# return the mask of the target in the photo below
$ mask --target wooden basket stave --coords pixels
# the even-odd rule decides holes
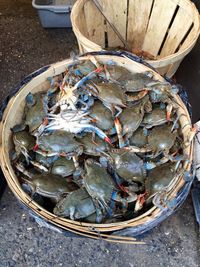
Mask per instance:
[[[189,0],[168,0],[164,1],[160,0],[121,0],[117,2],[114,0],[99,0],[106,15],[128,43],[130,47],[146,51],[157,57],[157,59],[148,61],[160,74],[171,77],[175,73],[183,59],[193,48],[198,38],[200,31],[200,21],[198,11],[193,3]],[[91,0],[77,0],[72,10],[71,17],[73,29],[78,41],[80,52],[84,52],[99,51],[103,49],[108,45],[108,47],[115,47],[119,46],[123,47],[122,43],[107,23],[106,25],[104,19]]]
[[[32,80],[20,90],[18,94],[11,99],[4,113],[2,122],[0,125],[0,129],[2,133],[1,138],[1,151],[0,156],[1,166],[9,186],[19,200],[34,211],[38,215],[42,217],[46,220],[64,229],[69,230],[76,231],[83,234],[95,236],[94,232],[91,230],[91,226],[97,232],[104,233],[123,229],[127,227],[131,227],[138,226],[153,220],[162,213],[162,210],[154,206],[149,210],[140,216],[130,220],[118,223],[106,224],[98,224],[82,223],[63,218],[59,218],[53,214],[47,211],[42,207],[33,201],[22,189],[11,165],[9,157],[9,152],[12,147],[11,134],[11,129],[15,124],[20,122],[24,107],[26,95],[30,92],[34,93],[47,90],[48,86],[46,79],[47,77],[60,74],[61,72],[65,71],[67,65],[71,63],[71,60],[67,60],[51,66],[49,69]],[[182,126],[187,124],[188,126],[184,128],[184,137],[186,141],[191,131],[191,122],[186,108],[179,96],[175,96],[176,100],[180,106],[178,112],[185,115],[180,117],[180,122]],[[112,56],[112,59],[118,64],[126,67],[130,70],[138,71],[139,72],[147,70],[148,68],[129,59],[115,56]],[[183,177],[179,177],[174,187],[169,191],[169,200],[175,198],[178,192],[185,184]],[[193,143],[185,149],[185,154],[192,160]],[[111,59],[110,56],[104,56],[96,56],[97,60],[104,62]],[[185,166],[188,171],[190,168],[191,162],[188,162]],[[159,80],[163,80],[163,78],[156,73],[155,74]],[[87,56],[82,58],[83,60],[88,58]]]

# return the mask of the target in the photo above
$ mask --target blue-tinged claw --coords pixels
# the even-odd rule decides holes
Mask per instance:
[[[55,81],[53,77],[49,77],[48,76],[47,81],[49,81],[51,86],[53,86],[55,83]]]
[[[26,97],[25,99],[27,104],[31,106],[33,106],[35,104],[35,100],[33,94],[31,93],[29,93]]]
[[[112,60],[108,60],[106,63],[106,65],[111,65],[115,66],[116,64],[116,62],[111,59]]]
[[[76,89],[81,86],[86,82],[91,79],[97,77],[95,76],[103,70],[100,68],[98,68],[96,69],[95,70],[91,72],[80,80],[81,81],[78,81],[74,87]]]
[[[166,108],[166,107],[165,103],[160,103],[160,109],[165,110]]]
[[[94,105],[94,98],[90,97],[89,98],[87,102],[87,105],[90,107]]]
[[[115,201],[117,193],[117,192],[114,191],[112,194],[110,204],[108,208],[106,217],[112,217],[115,206]]]
[[[184,173],[184,180],[187,182],[191,182],[193,179],[193,174],[191,172],[187,171]]]
[[[74,72],[74,74],[78,76],[82,76],[83,75],[81,71],[79,69],[75,69]]]
[[[102,167],[107,168],[108,166],[108,159],[106,157],[102,156],[99,158],[99,161],[102,166]]]
[[[112,145],[111,139],[106,135],[103,131],[96,127],[91,125],[91,126],[86,127],[84,130],[86,132],[94,132],[102,139],[111,145]]]
[[[171,91],[173,94],[177,94],[179,92],[179,88],[175,85],[173,85],[172,84]]]
[[[148,136],[148,129],[144,128],[143,129],[144,136]]]
[[[121,178],[113,169],[112,175],[114,179],[114,180],[118,187],[120,187],[122,183],[123,180]]]
[[[90,73],[86,76],[81,79],[81,80],[76,83],[75,87],[76,89],[83,85],[84,85],[84,83],[91,79],[96,77],[96,73],[95,72],[91,72],[93,73]]]
[[[144,167],[146,170],[150,170],[156,167],[156,164],[152,162],[146,162],[144,163]]]

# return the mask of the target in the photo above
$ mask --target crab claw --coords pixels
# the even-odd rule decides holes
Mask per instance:
[[[147,194],[146,192],[143,194],[138,195],[137,200],[135,206],[134,212],[136,212],[142,209],[145,202],[145,198]]]
[[[188,137],[188,142],[191,143],[198,130],[197,124],[196,126],[195,124],[192,128]]]
[[[122,131],[122,126],[118,118],[116,116],[114,122],[115,126],[119,141],[119,147],[121,148],[125,146],[124,140],[122,135],[123,129]]]
[[[108,143],[112,146],[113,146],[112,143],[111,139],[110,138],[106,136],[104,139],[104,141]]]
[[[48,125],[49,120],[47,119],[49,118],[44,118],[44,119],[42,124],[46,126],[47,125]]]
[[[172,119],[170,118],[171,116],[172,108],[173,108],[171,104],[167,105],[166,111],[167,109],[166,117],[168,122]]]
[[[39,145],[37,144],[35,144],[34,148],[33,146],[33,151],[37,151],[39,149]]]
[[[103,69],[104,68],[100,67],[98,68],[93,72],[98,73],[99,73],[103,71]]]

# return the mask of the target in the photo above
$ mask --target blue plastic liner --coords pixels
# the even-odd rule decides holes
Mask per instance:
[[[180,206],[184,202],[188,195],[193,181],[193,177],[191,180],[185,183],[185,184],[178,193],[175,199],[169,203],[168,208],[164,208],[160,214],[154,219],[144,224],[138,226],[126,228],[122,230],[106,233],[111,235],[113,234],[124,236],[129,236],[138,237],[145,233],[149,231],[163,221],[169,216],[173,214]],[[17,85],[5,99],[2,104],[0,108],[0,122],[2,119],[3,113],[10,99],[17,94],[19,90],[32,80],[32,79],[36,77],[47,70],[51,65],[42,68],[34,72],[26,77],[22,82]],[[137,56],[125,51],[100,51],[96,52],[92,52],[86,53],[80,56],[81,57],[91,55],[104,55],[113,56],[126,57],[134,61],[142,64],[148,67],[157,72],[152,66]],[[39,225],[55,230],[69,237],[80,237],[80,235],[75,234],[60,228],[40,217],[26,205],[21,203],[24,208],[28,209],[30,214],[35,220]],[[180,85],[175,84],[179,89],[178,93],[184,103],[189,111],[190,117],[192,117],[192,109],[188,99],[187,91]],[[163,77],[174,86],[175,82],[167,77]]]

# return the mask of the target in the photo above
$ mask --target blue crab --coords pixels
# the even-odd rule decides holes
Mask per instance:
[[[56,201],[59,201],[62,196],[69,193],[70,192],[74,190],[70,188],[70,187],[66,180],[62,177],[57,175],[49,174],[51,173],[39,174],[34,174],[26,170],[22,164],[16,164],[16,166],[17,170],[21,172],[22,174],[27,176],[29,178],[21,177],[21,180],[30,186],[32,190],[32,194],[37,193],[42,196],[50,198]]]
[[[119,193],[111,176],[107,171],[101,164],[97,162],[92,159],[87,159],[85,162],[85,173],[83,176],[83,180],[85,188],[95,203],[96,207],[97,207],[101,208],[104,212],[109,210],[109,204],[111,200],[122,203],[133,202],[137,200],[137,194],[133,192],[131,193],[126,197],[122,197]]]
[[[91,215],[95,214],[96,210],[96,208],[94,204],[92,199],[85,189],[81,188],[77,190],[73,192],[72,192],[65,197],[60,200],[56,205],[53,211],[53,213],[57,215],[58,216],[70,218],[72,220],[78,220],[83,219]],[[96,220],[96,215],[95,218]]]

